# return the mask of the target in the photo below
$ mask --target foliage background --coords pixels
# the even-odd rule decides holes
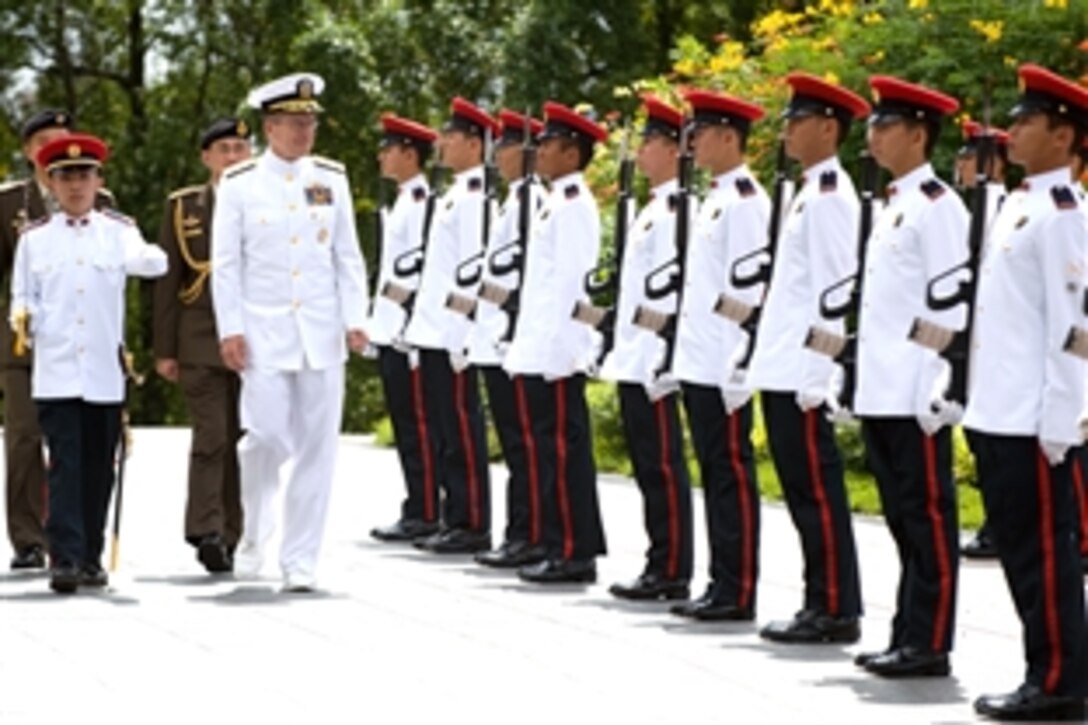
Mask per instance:
[[[18,126],[34,109],[49,105],[74,110],[82,126],[108,139],[114,148],[107,179],[123,210],[135,217],[148,237],[154,239],[169,190],[203,180],[196,144],[201,129],[218,116],[239,112],[247,90],[260,81],[302,68],[319,72],[328,80],[317,152],[345,161],[351,177],[364,252],[372,259],[375,247],[371,223],[378,187],[375,160],[379,113],[389,110],[438,125],[452,97],[458,94],[492,108],[538,109],[545,99],[591,106],[601,119],[634,114],[639,92],[650,90],[675,99],[681,87],[722,89],[764,104],[773,120],[787,97],[780,77],[796,68],[818,73],[864,93],[867,76],[884,72],[936,87],[961,99],[964,114],[984,119],[987,96],[995,123],[1000,123],[1016,92],[1016,65],[1030,60],[1087,83],[1088,0],[599,0],[591,4],[565,0],[175,0],[0,0],[0,180],[26,174],[18,141]],[[348,430],[369,430],[385,415],[372,362],[352,360],[344,423]],[[131,402],[134,419],[142,423],[184,423],[186,414],[176,390],[152,376]],[[614,395],[603,385],[592,392],[600,462],[624,466]],[[128,335],[141,367],[149,368],[150,289],[132,284]],[[617,132],[612,143],[601,148],[589,174],[607,220],[614,193]],[[750,148],[754,169],[768,179],[776,123],[757,124]],[[949,128],[935,155],[936,168],[948,172],[959,137]],[[845,428],[842,441],[856,473],[863,467],[855,432]],[[849,166],[863,140],[856,130],[843,152]],[[970,471],[961,455],[961,474]]]

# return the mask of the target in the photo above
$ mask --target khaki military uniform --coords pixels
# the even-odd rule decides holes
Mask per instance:
[[[193,426],[190,454],[188,498],[184,526],[186,540],[196,545],[203,536],[219,534],[232,551],[240,536],[242,520],[236,447],[240,435],[239,414],[239,377],[225,367],[221,359],[210,288],[211,225],[215,202],[215,188],[208,184],[179,189],[170,196],[157,242],[168,255],[169,269],[166,275],[156,282],[154,312],[154,357],[176,359],[179,364],[179,380]]]
[[[22,230],[30,221],[43,217],[48,212],[45,198],[34,178],[0,186],[0,320],[0,375],[3,381],[4,396],[3,400],[7,531],[13,549],[18,552],[37,546],[44,549],[46,543],[43,525],[45,517],[46,477],[41,435],[36,408],[30,396],[32,354],[16,357],[13,352],[12,332],[8,324],[12,268],[17,244]],[[96,202],[96,208],[113,208],[113,195],[102,189]]]

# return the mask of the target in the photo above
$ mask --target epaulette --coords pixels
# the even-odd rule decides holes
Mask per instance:
[[[1073,192],[1068,186],[1055,186],[1051,188],[1051,195],[1056,207],[1062,210],[1068,210],[1077,208],[1078,204]]]
[[[107,198],[112,201],[116,201],[116,198],[112,191],[107,188],[103,187],[97,190],[98,194]]]
[[[345,165],[340,162],[320,156],[314,156],[313,159],[315,166],[342,174],[346,173]]]
[[[567,199],[573,199],[578,197],[580,193],[579,185],[575,184],[569,184],[564,189],[564,197]]]
[[[103,215],[122,223],[129,225],[135,225],[135,221],[130,217],[114,210],[109,208],[101,209],[100,211]]]
[[[945,186],[935,179],[931,179],[919,185],[921,190],[930,200],[935,200],[945,193]]]
[[[738,194],[742,197],[748,197],[756,194],[756,190],[752,180],[744,176],[736,179],[735,184]]]
[[[478,177],[472,177],[468,179],[467,186],[468,190],[473,192],[480,191],[483,187],[483,181]]]
[[[27,180],[15,180],[0,184],[0,194],[4,194],[16,191],[21,191],[27,182]]]
[[[417,186],[412,189],[412,199],[417,202],[425,200],[427,196],[427,191],[421,186]]]
[[[228,168],[224,173],[225,178],[233,178],[252,170],[256,167],[257,159],[248,159],[248,160],[240,162]]]
[[[834,170],[829,170],[820,174],[819,181],[819,190],[823,193],[834,192],[837,188],[837,172]]]
[[[170,193],[168,199],[172,201],[180,198],[198,193],[204,189],[203,185],[192,185],[190,186],[178,189]]]

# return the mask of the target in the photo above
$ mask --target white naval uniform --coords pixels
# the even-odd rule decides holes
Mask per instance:
[[[672,199],[679,185],[673,178],[652,189],[651,199],[628,227],[629,233],[620,276],[619,294],[616,309],[614,347],[603,363],[600,377],[618,382],[639,384],[650,388],[654,381],[654,374],[666,351],[666,343],[661,337],[634,324],[635,311],[642,306],[668,315],[676,312],[676,294],[672,293],[659,300],[648,300],[645,291],[645,279],[650,272],[674,259],[676,255],[675,232],[675,203]]]
[[[835,364],[831,358],[808,349],[804,344],[810,327],[816,326],[841,335],[844,328],[843,320],[829,321],[821,316],[819,303],[823,291],[853,274],[856,269],[857,232],[860,209],[857,193],[850,177],[843,169],[837,156],[832,156],[804,170],[802,186],[792,201],[784,218],[774,260],[773,277],[764,306],[756,349],[753,354],[749,382],[754,388],[778,392],[793,392],[812,402],[825,400],[829,396]]]
[[[936,176],[928,161],[892,183],[888,202],[875,223],[868,242],[858,334],[858,358],[855,412],[858,416],[883,417],[932,417],[932,403],[945,392],[937,389],[949,366],[937,353],[908,339],[916,317],[950,329],[961,329],[966,315],[963,306],[934,312],[926,304],[926,291],[930,280],[964,262],[968,256],[967,242],[969,215],[959,196]],[[952,283],[936,292],[946,294]]]
[[[248,359],[242,372],[241,421],[246,433],[238,446],[245,525],[234,568],[241,577],[259,572],[265,547],[275,528],[271,504],[278,490],[281,465],[290,458],[293,462],[285,496],[283,541],[279,563],[289,585],[312,585],[323,534],[342,412],[347,331],[364,328],[367,302],[365,264],[360,252],[349,185],[341,164],[309,155],[289,162],[267,151],[258,158],[229,168],[220,185],[213,225],[213,299],[220,339],[243,335]]]
[[[584,278],[596,265],[599,252],[599,216],[596,202],[580,171],[555,180],[542,208],[533,220],[532,238],[528,246],[518,328],[504,361],[504,368],[512,375],[541,375],[548,379],[558,379],[591,370],[594,364],[599,335],[589,326],[572,318],[572,312],[577,302],[589,300],[584,288]]]
[[[492,227],[486,253],[484,257],[482,281],[492,283],[510,290],[516,289],[521,282],[516,271],[498,277],[490,272],[489,261],[493,251],[518,239],[519,227],[521,190],[525,181],[519,178],[510,182],[507,194],[496,216],[492,216]],[[502,364],[503,351],[501,342],[509,323],[507,312],[481,298],[476,305],[475,322],[469,334],[468,359],[473,364],[483,366],[497,366]],[[530,208],[533,217],[542,205],[544,191],[539,180],[534,179],[530,186]],[[500,255],[500,262],[505,263],[517,252],[511,248]],[[533,230],[533,218],[530,222],[530,235]]]
[[[34,357],[31,394],[34,400],[80,399],[89,403],[116,404],[124,401],[124,376],[119,355],[124,342],[125,282],[128,275],[146,278],[160,277],[167,271],[167,258],[162,248],[146,243],[132,220],[111,211],[93,211],[76,220],[59,211],[40,223],[26,227],[16,249],[11,290],[12,321],[20,310],[29,314]]]
[[[1025,178],[1028,189],[1010,192],[997,218],[981,265],[971,349],[968,403],[963,426],[991,434],[1037,437],[1041,442],[1069,446],[1080,445],[1081,437],[1077,424],[1085,394],[1085,367],[1083,361],[1061,349],[1071,326],[1083,326],[1084,273],[1088,240],[1082,202],[1070,183],[1068,170],[1063,168]]]
[[[483,166],[477,166],[456,174],[452,184],[437,202],[431,225],[415,306],[404,336],[407,343],[418,348],[446,351],[460,355],[464,354],[471,325],[466,316],[447,307],[446,303],[450,293],[464,294],[455,281],[457,265],[482,249],[481,232],[484,198]]]
[[[383,215],[380,268],[371,314],[367,324],[368,337],[373,344],[380,346],[389,345],[404,329],[406,313],[402,306],[382,295],[381,291],[387,283],[391,282],[406,289],[415,290],[418,286],[419,276],[399,277],[394,274],[394,262],[401,255],[421,245],[426,203],[429,187],[423,173],[399,184],[397,198],[389,211]]]
[[[722,293],[751,305],[757,304],[761,291],[758,287],[738,290],[729,282],[733,263],[740,257],[766,246],[771,203],[767,195],[744,163],[716,178],[699,211],[686,255],[685,284],[679,315],[673,374],[679,381],[706,386],[724,386],[749,337],[739,326],[715,313],[714,308]]]

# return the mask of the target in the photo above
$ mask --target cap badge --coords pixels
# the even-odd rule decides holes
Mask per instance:
[[[67,116],[63,113],[57,113],[55,119],[55,121],[58,126],[62,126],[66,125],[67,121]]]
[[[313,85],[311,81],[307,79],[304,79],[299,81],[297,88],[299,97],[307,100],[312,98],[313,94]]]
[[[244,120],[239,120],[236,125],[236,134],[240,137],[247,137],[249,134],[249,129],[247,125]]]
[[[73,159],[78,158],[81,154],[82,150],[79,144],[72,143],[67,148],[67,153],[68,157]]]

